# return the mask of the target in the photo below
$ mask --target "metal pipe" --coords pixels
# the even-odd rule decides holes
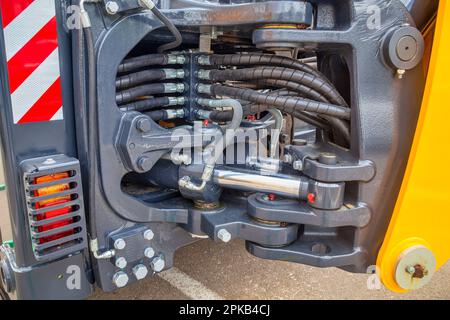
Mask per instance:
[[[213,181],[222,187],[244,191],[270,193],[289,198],[302,199],[306,199],[309,184],[306,178],[302,177],[298,177],[294,178],[289,176],[276,175],[259,175],[241,171],[220,168],[214,169]]]

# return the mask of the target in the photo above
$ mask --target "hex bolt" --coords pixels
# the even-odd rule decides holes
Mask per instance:
[[[129,280],[129,279],[128,275],[124,272],[122,271],[118,271],[120,272],[115,273],[113,277],[113,283],[117,286],[115,287],[121,288],[126,286]]]
[[[148,274],[148,270],[146,266],[142,264],[139,264],[134,267],[133,267],[132,271],[137,280],[139,280],[144,279],[147,275]]]
[[[331,153],[324,152],[319,155],[318,160],[320,163],[328,165],[333,165],[337,164],[337,157],[335,154]]]
[[[398,79],[403,79],[404,75],[406,74],[406,70],[402,69],[397,69],[397,70],[396,74]]]
[[[300,160],[296,160],[298,161],[294,161],[292,165],[294,170],[300,171],[303,170],[303,162]]]
[[[153,259],[150,264],[151,267],[154,272],[160,272],[164,269],[165,265],[165,263],[164,259],[160,256],[158,256]]]
[[[151,129],[151,124],[150,119],[146,118],[140,118],[136,123],[136,127],[140,132],[144,133],[148,133]]]
[[[289,163],[287,164],[293,163],[293,156],[290,154],[285,154],[283,160],[284,163]]]
[[[151,247],[147,247],[144,251],[144,256],[148,258],[153,258],[155,256],[155,252],[153,248]]]
[[[141,156],[137,161],[137,167],[141,170],[145,172],[150,170],[152,168],[152,164],[153,164],[152,160],[146,156]]]
[[[412,275],[414,274],[415,270],[414,266],[409,266],[406,268],[406,272]]]
[[[150,241],[151,240],[154,238],[154,233],[151,229],[147,229],[143,234],[144,238],[145,239]]]
[[[117,2],[113,1],[108,1],[105,6],[105,8],[108,14],[113,15],[117,14],[117,13],[119,10],[119,6]]]
[[[114,248],[118,250],[123,250],[125,248],[126,244],[125,240],[121,238],[114,240]]]
[[[225,229],[220,229],[217,233],[217,237],[221,240],[226,243],[230,241],[232,236],[230,232],[229,232]]]
[[[127,266],[127,262],[125,258],[123,257],[118,257],[115,261],[115,266],[121,269],[123,269]]]

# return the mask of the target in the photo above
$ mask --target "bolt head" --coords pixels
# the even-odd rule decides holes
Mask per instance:
[[[136,127],[140,132],[144,133],[148,133],[151,129],[151,123],[150,119],[149,119],[145,117],[138,119],[136,123]]]
[[[143,233],[144,239],[149,240],[149,241],[153,239],[154,237],[154,233],[151,229],[147,229],[144,233],[144,235]]]
[[[118,257],[115,261],[115,266],[121,269],[123,269],[127,266],[127,262],[125,258],[123,257]]]
[[[124,272],[122,271],[118,271],[120,272],[115,273],[113,277],[113,283],[117,286],[115,287],[121,288],[126,286],[129,280],[129,279],[128,275]]]
[[[108,14],[113,15],[117,14],[117,13],[119,10],[119,6],[117,2],[113,1],[108,1],[105,6],[105,8]]]
[[[139,158],[137,162],[137,165],[139,169],[145,172],[150,170],[152,167],[153,163],[151,159],[145,156],[143,156]]]
[[[329,165],[333,165],[337,164],[337,157],[335,154],[331,153],[324,152],[319,155],[318,161],[323,164]]]
[[[293,169],[296,170],[301,171],[303,168],[303,162],[300,160],[296,160],[298,161],[294,161],[293,164]]]
[[[122,250],[126,247],[126,243],[124,239],[120,238],[114,241],[114,248],[118,250]]]
[[[165,266],[165,262],[163,258],[159,256],[157,257],[156,257],[151,261],[150,265],[153,271],[157,272],[161,272],[164,268]]]
[[[226,243],[230,241],[232,237],[231,233],[230,233],[225,229],[220,229],[217,234],[217,237],[221,240]]]
[[[144,252],[144,256],[148,258],[153,258],[155,256],[155,252],[153,248],[151,247],[147,247],[149,248],[146,248]]]
[[[146,266],[142,264],[139,264],[134,267],[133,267],[132,271],[137,280],[139,280],[144,279],[147,275],[148,274],[148,270]]]

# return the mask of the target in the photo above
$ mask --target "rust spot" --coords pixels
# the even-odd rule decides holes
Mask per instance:
[[[414,268],[415,270],[412,276],[414,278],[422,279],[427,273],[427,272],[423,266],[419,264],[415,265]]]

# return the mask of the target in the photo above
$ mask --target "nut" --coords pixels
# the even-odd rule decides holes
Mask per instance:
[[[120,272],[115,273],[113,277],[113,283],[117,286],[115,287],[121,288],[127,285],[129,279],[128,275],[124,272],[122,271],[118,271]]]
[[[108,14],[113,15],[117,14],[117,13],[119,10],[119,6],[117,2],[113,1],[108,1],[105,6],[105,8]]]
[[[138,121],[136,123],[136,127],[140,132],[145,133],[149,132],[151,129],[151,123],[150,119],[149,119],[145,117],[138,119]]]
[[[120,257],[116,258],[115,262],[115,266],[121,269],[123,269],[127,266],[127,262],[125,258],[123,257]]]
[[[144,238],[145,239],[150,241],[151,240],[154,238],[154,233],[151,229],[147,229],[143,234]]]
[[[292,165],[294,170],[298,170],[299,171],[303,170],[303,162],[300,160],[296,160],[298,161],[294,161]]]
[[[148,270],[146,266],[142,264],[139,264],[134,267],[133,267],[132,271],[137,280],[139,280],[144,279],[147,275],[148,274]]]
[[[145,172],[150,170],[152,168],[153,162],[150,158],[146,156],[141,156],[137,161],[137,165],[139,169]]]
[[[114,248],[118,250],[122,250],[126,247],[126,243],[124,239],[120,238],[114,241]]]
[[[149,248],[146,248],[144,252],[144,256],[148,258],[153,258],[155,254],[155,252],[153,248],[151,247],[147,247]]]
[[[230,241],[232,236],[226,229],[220,229],[217,234],[217,237],[221,240],[226,243]]]
[[[157,272],[161,272],[164,268],[165,267],[165,263],[164,259],[160,256],[157,257],[156,257],[151,261],[150,265],[153,271]]]

